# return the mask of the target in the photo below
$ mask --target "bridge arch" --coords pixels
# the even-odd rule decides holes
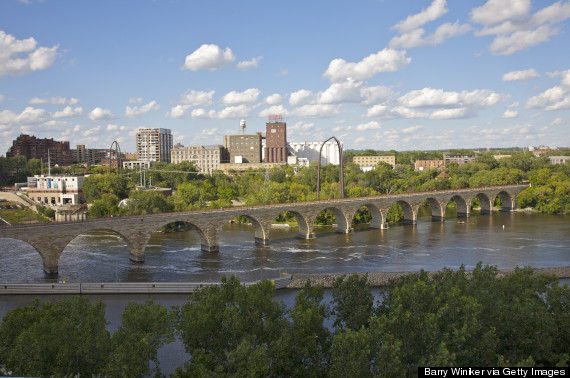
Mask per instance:
[[[415,210],[414,207],[409,202],[402,200],[396,200],[398,201],[391,202],[389,205],[388,210],[397,203],[402,208],[404,220],[402,221],[406,224],[416,224],[417,220],[417,208],[419,208],[419,205],[415,206]]]
[[[512,196],[509,192],[505,191],[502,191],[497,194],[501,201],[501,207],[500,211],[504,211],[506,212],[514,210],[516,207],[516,196]]]
[[[181,218],[173,221],[169,221],[166,223],[161,224],[163,225],[157,224],[153,233],[152,231],[150,237],[156,233],[162,228],[169,224],[180,222],[184,223],[189,229],[196,231],[200,239],[201,245],[202,246],[211,244],[204,230],[197,224],[188,219]],[[146,244],[144,248],[146,250]]]
[[[372,218],[370,225],[371,228],[380,228],[378,229],[386,228],[386,212],[383,212],[380,207],[370,202],[366,202],[356,209],[352,210],[352,211],[348,218],[352,221],[360,209],[365,208],[368,210]]]
[[[432,197],[428,197],[425,201],[430,205],[431,211],[432,221],[439,221],[444,220],[445,216],[445,205],[442,205],[436,198]]]
[[[493,201],[495,197],[493,195],[492,199],[486,194],[482,192],[480,192],[476,194],[473,198],[478,198],[478,199],[480,203],[481,214],[490,214],[492,211]]]
[[[467,202],[465,198],[459,195],[454,195],[446,201],[445,205],[446,209],[448,205],[452,200],[454,201],[456,206],[457,216],[459,218],[464,218],[469,217],[470,211],[470,205],[471,201]]]
[[[336,221],[337,227],[335,231],[339,233],[347,234],[352,232],[351,224],[352,218],[348,219],[347,215],[339,207],[335,206],[326,206],[319,209],[313,218],[313,224],[316,224],[316,219],[318,215],[327,210],[330,210],[334,216]]]

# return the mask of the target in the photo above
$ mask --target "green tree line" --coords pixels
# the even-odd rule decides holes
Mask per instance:
[[[232,201],[242,201],[246,206],[316,200],[317,168],[316,164],[303,168],[283,166],[265,170],[250,170],[242,174],[226,175],[219,171],[209,175],[198,174],[197,170],[190,162],[177,164],[157,163],[147,175],[158,186],[173,188],[174,194],[166,199],[159,192],[134,190],[141,177],[139,172],[132,172],[128,175],[118,175],[114,173],[90,176],[85,179],[84,193],[88,202],[92,204],[89,216],[96,217],[124,214],[128,215],[232,206]],[[493,185],[515,184],[528,181],[533,185],[520,194],[518,204],[522,208],[530,207],[542,212],[565,213],[570,212],[570,166],[566,165],[551,165],[548,158],[522,152],[496,161],[491,152],[478,156],[473,163],[459,165],[453,162],[446,170],[451,178],[437,178],[438,170],[415,171],[410,159],[407,163],[397,164],[395,168],[385,163],[380,163],[372,170],[364,172],[355,164],[349,162],[344,165],[345,196],[352,197],[486,186]],[[339,197],[339,166],[328,165],[321,168],[321,186],[320,199],[333,199]],[[335,222],[332,213],[326,212],[318,216],[317,224],[330,224]],[[388,221],[396,221],[402,218],[402,211],[396,205],[388,215]],[[370,220],[370,216],[364,209],[355,221],[365,222]],[[130,198],[125,207],[121,209],[117,205],[120,199]],[[293,220],[292,216],[284,215],[282,220]]]
[[[159,347],[179,336],[190,358],[175,370],[174,377],[390,377],[415,376],[419,366],[568,366],[570,345],[570,289],[567,284],[562,287],[554,276],[535,275],[530,268],[515,269],[513,273],[501,277],[496,268],[479,265],[469,274],[463,267],[456,271],[446,269],[431,275],[423,271],[396,279],[380,290],[381,300],[376,303],[365,275],[342,276],[333,281],[331,303],[324,302],[324,288],[308,281],[295,297],[294,304],[289,308],[275,298],[275,290],[271,282],[266,280],[246,288],[234,277],[223,279],[221,286],[209,286],[192,295],[182,306],[169,309],[149,301],[142,304],[131,302],[125,307],[120,328],[111,335],[105,328],[104,303],[74,296],[55,303],[37,301],[10,311],[0,325],[0,366],[14,375],[39,376],[85,376],[140,377],[161,374],[157,353]]]

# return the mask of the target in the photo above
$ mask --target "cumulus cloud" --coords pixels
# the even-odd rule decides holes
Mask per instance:
[[[258,68],[260,60],[262,59],[262,56],[260,56],[256,58],[252,58],[251,60],[247,61],[241,61],[237,63],[236,67],[241,70],[243,71],[254,68]]]
[[[503,115],[502,118],[514,118],[518,117],[518,111],[514,110],[506,110]]]
[[[126,108],[125,115],[130,118],[135,118],[140,116],[141,115],[153,110],[157,110],[161,107],[160,106],[156,101],[152,101],[140,107],[135,106],[131,107],[130,106],[126,106]]]
[[[312,101],[314,96],[313,92],[309,90],[301,89],[301,90],[291,93],[289,99],[289,104],[292,106],[297,106],[306,104]]]
[[[275,105],[280,104],[283,100],[283,96],[277,93],[271,95],[266,97],[263,102],[267,105]]]
[[[251,113],[251,108],[244,104],[233,106],[226,107],[222,110],[218,112],[216,118],[221,119],[229,119],[248,118]]]
[[[208,91],[207,92],[203,91],[189,90],[180,96],[180,103],[195,106],[209,106],[213,104],[213,100],[212,99],[215,92],[214,90]]]
[[[283,105],[274,105],[269,107],[262,110],[258,113],[258,117],[263,118],[265,118],[269,116],[269,115],[280,114],[285,117],[287,117],[289,113],[287,109],[285,109]]]
[[[547,73],[548,76],[553,77],[561,76],[560,85],[550,88],[536,96],[529,98],[525,106],[527,108],[539,108],[548,111],[570,108],[570,69],[562,72]]]
[[[329,65],[323,76],[333,82],[340,82],[348,79],[359,80],[364,80],[369,79],[379,72],[393,72],[401,70],[411,62],[411,58],[406,58],[406,52],[389,48],[385,48],[377,53],[369,55],[359,62],[347,62],[343,59],[334,59]]]
[[[116,118],[113,115],[110,110],[99,108],[101,107],[96,107],[89,113],[89,117],[92,121],[109,120]]]
[[[328,89],[318,94],[318,103],[324,104],[347,103],[356,103],[361,101],[362,99],[361,91],[365,85],[364,82],[360,81],[347,80],[339,83],[333,83]]]
[[[256,102],[261,92],[258,88],[251,88],[242,92],[232,91],[223,96],[220,102],[223,105],[231,105],[248,104]]]
[[[75,105],[79,103],[79,100],[76,98],[70,98],[70,99],[63,97],[58,97],[42,98],[34,97],[28,102],[32,105],[44,104],[63,105]]]
[[[467,24],[460,24],[458,21],[454,23],[445,23],[439,26],[434,33],[424,37],[425,31],[423,28],[414,29],[399,36],[394,37],[390,42],[389,46],[395,48],[410,48],[426,46],[435,46],[443,43],[447,39],[464,34],[472,30],[471,26]]]
[[[540,77],[541,76],[537,73],[535,69],[527,69],[529,70],[514,71],[504,74],[502,78],[502,81],[516,81],[527,80]]]
[[[17,76],[27,74],[32,72],[49,68],[54,62],[57,55],[57,45],[50,48],[44,47],[38,47],[37,41],[33,38],[19,40],[15,37],[0,30],[0,77],[7,76]]]
[[[420,27],[428,22],[433,21],[439,18],[449,11],[446,7],[446,0],[434,0],[428,8],[417,14],[409,16],[403,21],[392,27],[402,33],[406,32],[410,30],[415,29]]]
[[[183,118],[183,117],[188,109],[191,108],[191,105],[184,105],[180,104],[175,106],[171,108],[169,112],[166,113],[166,116],[170,118],[178,119]]]
[[[128,101],[129,103],[134,104],[142,103],[143,102],[143,98],[142,97],[138,97],[136,98],[130,98]]]
[[[72,118],[79,117],[83,115],[83,108],[81,107],[77,107],[73,108],[70,106],[66,106],[62,111],[58,111],[53,114],[54,119],[55,118]]]
[[[291,116],[303,117],[312,118],[328,118],[336,116],[340,113],[340,108],[338,105],[322,104],[308,104],[295,109],[290,112]]]
[[[213,71],[219,69],[232,62],[236,59],[229,47],[223,50],[218,46],[214,44],[204,44],[197,49],[197,50],[186,56],[184,65],[182,67],[183,70],[187,69],[193,71],[204,70]]]
[[[532,15],[530,0],[488,0],[483,6],[472,9],[471,14],[471,20],[484,25],[483,29],[476,32],[476,36],[496,35],[490,47],[491,52],[496,55],[510,55],[516,52],[541,44],[560,32],[554,25],[564,21],[570,17],[570,2],[559,1],[541,9]]]

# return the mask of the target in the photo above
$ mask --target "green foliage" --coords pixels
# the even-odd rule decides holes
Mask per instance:
[[[107,173],[99,175],[92,175],[85,178],[83,185],[83,193],[88,203],[91,203],[102,198],[103,194],[112,194],[121,199],[126,198],[129,193],[128,179],[124,176],[113,173]]]
[[[84,376],[97,375],[106,360],[110,350],[109,333],[105,328],[106,322],[104,317],[105,306],[100,300],[92,305],[88,299],[79,297],[71,297],[55,303],[45,302],[41,306],[38,299],[31,304],[8,312],[0,325],[0,359],[14,375],[39,376],[67,376],[76,374]]]
[[[333,311],[335,318],[334,326],[340,329],[344,328],[356,331],[363,327],[368,326],[369,321],[373,313],[373,305],[374,299],[367,282],[368,278],[367,274],[360,277],[355,273],[347,278],[343,275],[334,281],[332,287],[332,294],[334,302]]]
[[[163,194],[159,191],[151,190],[139,190],[135,191],[132,191],[127,202],[125,207],[121,209],[121,213],[127,215],[137,215],[161,213],[172,211],[174,207],[172,203],[167,201]]]
[[[101,195],[101,199],[95,200],[89,208],[89,218],[96,218],[116,216],[119,214],[119,206],[118,208],[119,198],[112,194],[105,193]]]
[[[151,371],[150,362],[154,362],[154,376],[160,376],[160,367],[157,355],[159,347],[174,340],[174,317],[170,315],[165,307],[148,300],[143,304],[132,302],[128,303],[122,315],[122,323],[120,327],[113,335],[111,339],[112,351],[109,357],[109,361],[105,369],[106,376],[116,377],[147,377]]]

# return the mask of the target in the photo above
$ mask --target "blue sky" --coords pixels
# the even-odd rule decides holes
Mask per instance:
[[[36,0],[1,0],[0,13],[0,155],[5,153],[19,133],[70,141],[72,148],[81,143],[90,148],[109,148],[114,140],[119,141],[122,151],[135,152],[135,131],[140,127],[171,128],[176,142],[186,145],[222,144],[222,135],[239,133],[239,121],[246,118],[248,134],[264,130],[268,114],[282,114],[288,126],[288,141],[321,141],[335,135],[348,149],[411,150],[542,145],[570,146],[570,1],[493,0],[469,1],[458,0],[408,1],[383,0],[325,1],[239,1],[125,0],[116,1]]]

